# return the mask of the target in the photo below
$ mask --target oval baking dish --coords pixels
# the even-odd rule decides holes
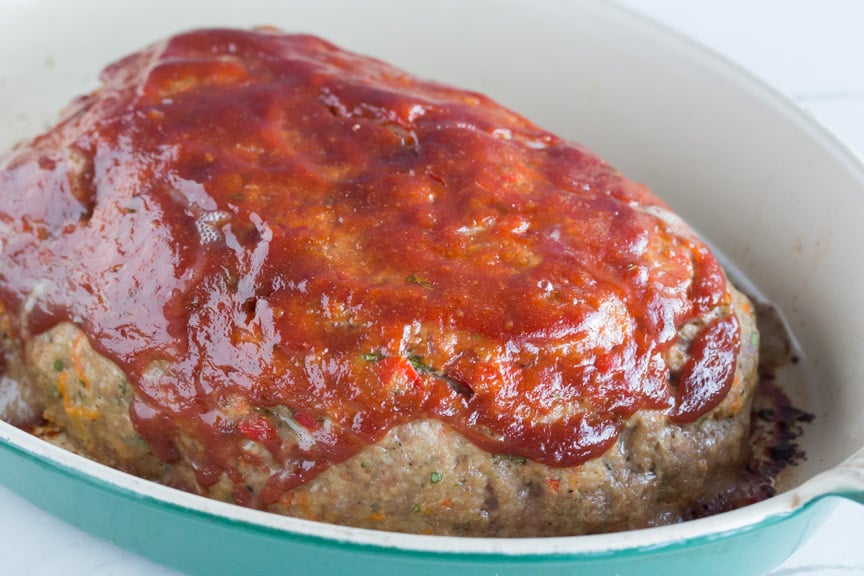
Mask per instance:
[[[165,564],[196,574],[272,573],[455,574],[678,574],[760,574],[783,561],[826,512],[825,496],[844,496],[864,500],[864,425],[859,416],[864,401],[858,352],[864,344],[864,326],[851,320],[862,278],[858,250],[864,239],[855,217],[864,209],[864,169],[858,161],[788,103],[722,60],[632,14],[600,2],[455,1],[401,5],[383,0],[355,5],[348,1],[224,4],[171,6],[171,18],[160,17],[169,2],[114,5],[90,0],[67,7],[52,7],[63,25],[49,30],[41,25],[42,2],[0,4],[5,14],[0,65],[8,87],[1,96],[5,147],[41,128],[68,98],[89,88],[80,82],[118,55],[184,28],[217,25],[248,26],[265,22],[287,30],[308,31],[426,76],[484,92],[559,134],[587,145],[633,178],[648,184],[727,257],[733,279],[781,309],[802,353],[799,365],[778,375],[796,405],[816,415],[800,440],[808,458],[792,470],[780,495],[745,508],[673,526],[594,536],[526,539],[493,539],[417,536],[342,527],[276,516],[200,498],[134,478],[51,446],[0,422],[0,481],[47,510],[84,529]],[[89,32],[94,15],[111,25]]]

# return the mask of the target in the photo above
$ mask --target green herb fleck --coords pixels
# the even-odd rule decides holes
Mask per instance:
[[[435,374],[436,371],[431,367],[423,362],[422,356],[412,354],[407,357],[407,359],[416,372],[423,374]]]
[[[61,372],[65,369],[63,361],[59,359],[55,359],[53,363],[53,367],[55,371],[60,372]]]
[[[415,513],[419,513],[421,509],[421,508],[419,504],[414,504],[412,508],[412,512]]]
[[[122,396],[126,396],[128,392],[128,382],[125,378],[120,381],[119,387]]]
[[[473,395],[473,390],[465,384],[451,377],[445,373],[425,363],[422,356],[415,354],[409,354],[406,358],[417,373],[424,375],[428,375],[444,381],[455,391],[460,394],[469,398]]]
[[[506,460],[514,463],[523,464],[527,462],[526,458],[522,456],[505,454],[492,454],[493,461],[498,462]]]
[[[127,444],[136,448],[137,449],[148,449],[149,445],[143,438],[137,435],[133,435],[131,436],[127,436],[122,439]]]
[[[384,358],[384,355],[380,353],[368,353],[363,355],[363,359],[368,362],[375,363]]]
[[[443,476],[440,472],[436,471],[433,471],[430,475],[430,483],[432,484],[436,484],[441,482],[443,478]]]
[[[360,465],[362,466],[360,467],[365,469],[371,467],[371,463],[367,461],[363,460]]]
[[[417,274],[412,274],[406,277],[406,282],[413,284],[419,285],[429,290],[434,290],[434,284],[428,280],[425,279]]]

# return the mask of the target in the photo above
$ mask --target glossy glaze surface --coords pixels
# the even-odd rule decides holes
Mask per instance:
[[[486,450],[563,466],[579,464],[612,446],[625,419],[641,408],[667,410],[676,422],[692,422],[722,400],[732,380],[740,343],[737,319],[720,315],[693,342],[676,388],[671,385],[668,354],[680,326],[728,303],[724,274],[713,254],[646,188],[633,183],[584,148],[560,139],[481,95],[423,81],[380,62],[349,53],[312,36],[221,29],[191,32],[160,42],[105,69],[102,89],[73,103],[57,127],[5,157],[0,174],[0,214],[5,230],[0,265],[3,299],[25,319],[20,331],[34,335],[66,319],[84,327],[95,347],[119,364],[136,388],[132,419],[155,455],[169,463],[180,457],[173,442],[181,433],[204,446],[195,464],[198,481],[207,486],[225,470],[239,486],[243,476],[236,464],[248,439],[262,444],[286,467],[272,477],[260,495],[237,489],[235,501],[263,505],[382,437],[393,426],[419,418],[443,419]],[[311,442],[284,444],[274,424],[273,406],[285,406]]]

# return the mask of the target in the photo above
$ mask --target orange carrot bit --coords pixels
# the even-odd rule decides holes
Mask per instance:
[[[59,374],[57,382],[57,387],[63,401],[64,409],[68,412],[72,406],[67,395],[66,388],[67,373],[64,371]]]
[[[369,520],[378,522],[383,521],[386,519],[386,514],[378,512],[379,513],[373,513],[368,515],[367,518]]]
[[[298,496],[298,503],[300,507],[301,507],[306,518],[310,520],[315,520],[315,515],[312,509],[310,499],[307,493],[301,492]]]
[[[90,420],[95,420],[99,418],[99,412],[94,409],[82,407],[83,406],[73,406],[71,410],[67,412],[72,416],[79,419]]]
[[[452,508],[452,501],[450,498],[446,498],[439,503],[442,508],[444,508],[448,509]]]
[[[95,409],[77,405],[72,403],[68,396],[66,384],[68,374],[64,371],[58,376],[57,385],[58,390],[62,397],[64,409],[70,418],[75,418],[87,420],[96,420],[99,416],[99,412]]]
[[[294,502],[295,497],[295,493],[292,491],[287,491],[281,495],[279,500],[280,504],[286,508],[286,509],[291,508]]]
[[[73,341],[72,350],[72,360],[77,374],[85,388],[89,390],[89,382],[85,375],[79,356],[79,349],[84,336],[84,332],[80,332]]]
[[[290,490],[281,495],[278,502],[286,509],[292,510],[290,515],[300,517],[311,520],[314,520],[316,516],[313,511],[309,497],[305,492],[297,492]]]
[[[558,492],[560,488],[560,480],[556,478],[547,478],[546,480],[551,489],[555,492]]]

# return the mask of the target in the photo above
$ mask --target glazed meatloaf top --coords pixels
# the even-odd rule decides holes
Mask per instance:
[[[317,38],[266,31],[196,30],[153,45],[106,68],[100,89],[73,102],[53,129],[9,152],[0,163],[0,298],[6,310],[6,366],[19,364],[21,387],[37,388],[38,424],[53,423],[72,447],[111,464],[195,491],[250,505],[302,516],[326,500],[337,511],[335,491],[355,494],[329,520],[374,526],[378,512],[355,513],[349,505],[385,479],[402,496],[444,479],[436,464],[420,466],[421,454],[449,453],[448,487],[462,462],[464,478],[486,475],[473,513],[489,518],[510,507],[519,490],[489,487],[509,474],[502,466],[529,465],[540,480],[556,470],[574,473],[611,458],[656,484],[661,451],[681,443],[675,474],[683,474],[682,458],[709,464],[680,503],[659,485],[653,498],[664,505],[627,524],[619,515],[604,528],[659,522],[705,496],[714,447],[724,446],[718,468],[740,466],[746,455],[747,402],[754,380],[753,324],[748,303],[733,290],[709,249],[648,189],[629,180],[584,148],[554,136],[481,95],[423,81],[375,60],[351,54]],[[521,533],[518,527],[461,529],[462,519],[446,524],[386,524],[386,528],[455,533]],[[551,533],[591,531],[570,522]],[[405,516],[426,510],[406,500]],[[486,454],[499,458],[486,468],[476,463]],[[562,491],[561,478],[541,490]],[[387,472],[370,476],[363,462]]]

